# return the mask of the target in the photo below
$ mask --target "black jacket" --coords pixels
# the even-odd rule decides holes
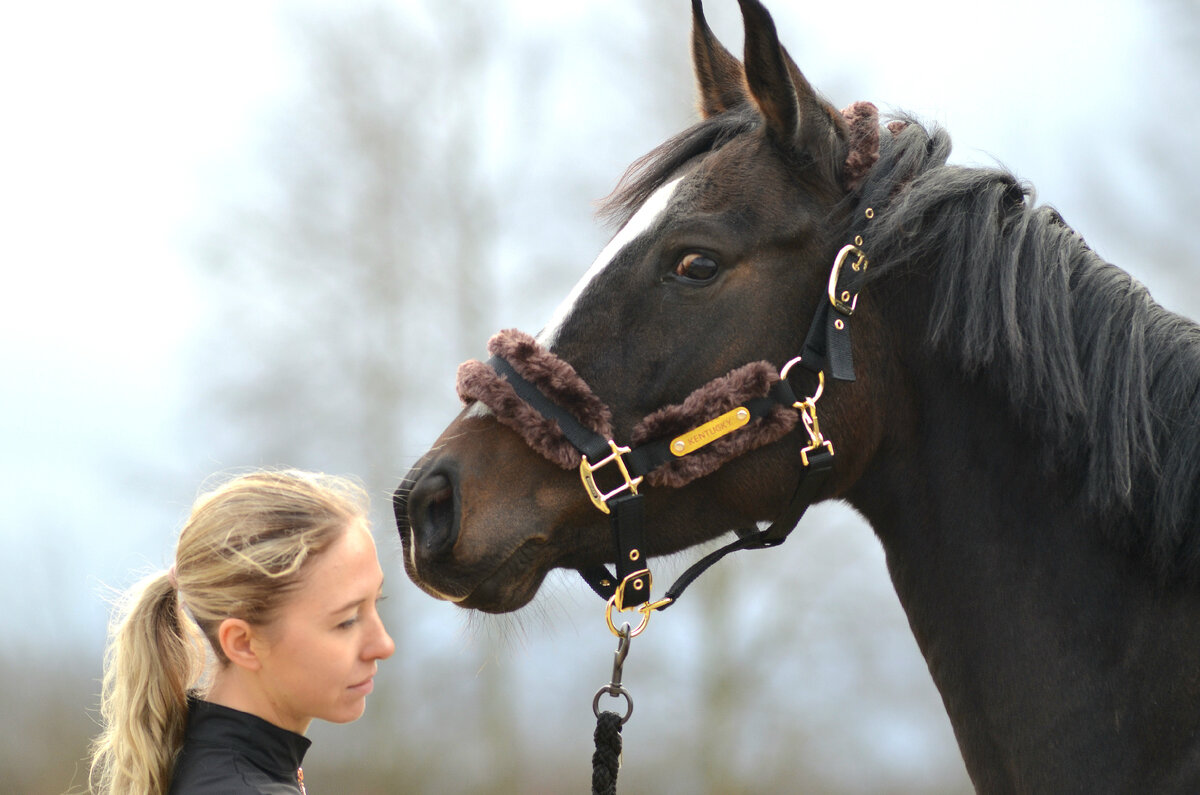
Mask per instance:
[[[299,769],[310,742],[306,737],[281,728],[253,715],[194,698],[189,701],[188,721],[183,747],[176,761],[169,795],[296,795],[301,793]]]

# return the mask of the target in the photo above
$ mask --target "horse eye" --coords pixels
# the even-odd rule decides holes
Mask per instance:
[[[715,277],[718,271],[718,264],[712,259],[702,254],[691,253],[684,256],[677,264],[675,268],[675,275],[693,281],[707,281]]]

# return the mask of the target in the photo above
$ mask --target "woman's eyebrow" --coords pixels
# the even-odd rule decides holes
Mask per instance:
[[[330,611],[331,616],[348,611],[359,606],[367,600],[359,598],[361,599],[354,600]]]
[[[358,598],[360,599],[353,600],[335,609],[330,611],[330,615],[334,615],[348,611],[361,605],[368,600],[364,598]],[[376,594],[381,594],[383,590],[383,581],[381,580],[380,585]]]

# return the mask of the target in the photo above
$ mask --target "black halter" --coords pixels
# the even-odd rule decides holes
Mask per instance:
[[[608,621],[616,634],[610,611],[636,609],[643,614],[642,624],[633,634],[644,628],[650,612],[671,606],[698,576],[725,556],[738,550],[771,548],[784,542],[810,505],[817,499],[833,466],[834,445],[823,437],[817,421],[816,402],[823,390],[826,370],[834,380],[855,380],[851,353],[849,319],[856,307],[858,278],[868,265],[859,235],[853,244],[841,248],[831,270],[827,294],[818,305],[800,354],[784,367],[765,395],[744,401],[739,406],[679,436],[652,439],[635,447],[623,446],[586,426],[502,356],[495,356],[486,363],[535,413],[556,424],[563,437],[581,454],[580,476],[595,507],[610,515],[616,555],[615,576],[601,563],[579,569],[581,576],[596,593],[609,602]],[[739,529],[737,539],[703,557],[685,571],[658,601],[650,602],[652,579],[645,557],[643,496],[637,490],[646,476],[673,460],[690,453],[767,415],[778,406],[798,409],[810,442],[801,452],[803,471],[786,507],[765,530]],[[796,363],[819,378],[816,394],[801,400],[789,378]],[[613,487],[607,491],[598,484],[597,473],[604,469]],[[865,220],[873,218],[873,210],[866,209]]]

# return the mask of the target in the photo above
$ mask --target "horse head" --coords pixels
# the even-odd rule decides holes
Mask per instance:
[[[622,222],[616,234],[536,339],[508,331],[493,339],[490,351],[598,437],[629,445],[698,428],[750,400],[764,397],[799,353],[817,313],[848,333],[850,306],[839,304],[839,253],[869,231],[869,213],[859,203],[859,184],[877,155],[879,130],[873,106],[859,105],[841,113],[817,94],[779,41],[771,16],[757,0],[741,0],[745,29],[744,65],[717,41],[694,0],[692,53],[702,120],[632,166],[606,208]],[[429,594],[492,613],[518,609],[534,596],[548,571],[557,567],[582,569],[615,559],[619,553],[604,508],[593,502],[575,470],[582,456],[562,439],[560,423],[530,410],[490,365],[472,361],[460,369],[459,390],[468,404],[407,476],[394,498],[408,576]],[[647,473],[641,487],[646,531],[641,553],[664,555],[775,519],[787,504],[805,465],[800,453],[816,439],[836,448],[836,465],[815,498],[835,497],[852,484],[882,440],[882,413],[866,407],[884,403],[886,365],[868,312],[855,316],[854,358],[862,379],[845,372],[829,378],[809,360],[786,375],[798,398],[795,405],[772,406],[704,449]],[[807,399],[810,412],[795,410]]]

